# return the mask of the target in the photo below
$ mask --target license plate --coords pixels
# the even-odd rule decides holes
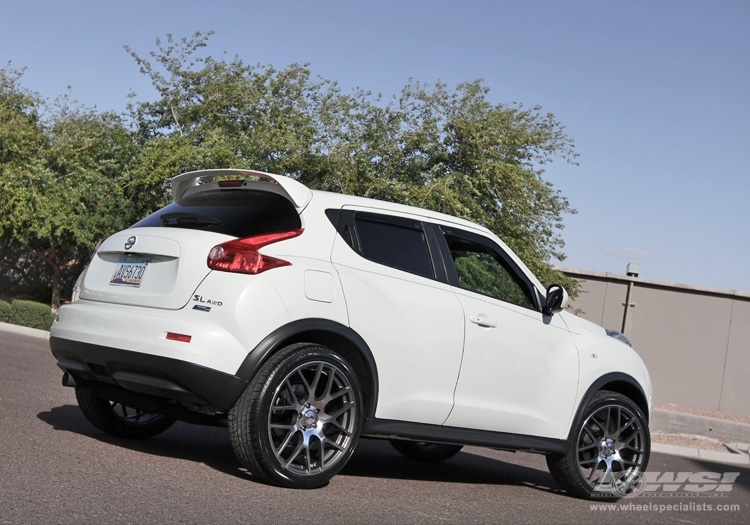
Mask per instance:
[[[141,284],[149,263],[148,259],[120,259],[110,281],[109,285],[119,285],[124,286],[139,287]]]

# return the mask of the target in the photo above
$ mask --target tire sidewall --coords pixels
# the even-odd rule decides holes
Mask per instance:
[[[619,393],[607,391],[601,391],[594,395],[589,401],[577,420],[576,425],[572,428],[570,437],[571,449],[568,456],[571,465],[575,467],[574,474],[578,483],[588,492],[590,498],[602,500],[614,500],[623,497],[612,492],[600,492],[590,485],[581,472],[578,466],[577,449],[583,426],[587,419],[598,410],[609,405],[618,405],[626,408],[633,413],[638,420],[644,437],[643,452],[643,460],[638,472],[644,472],[647,467],[650,456],[650,435],[647,419],[638,405],[629,398]]]
[[[251,383],[250,387],[255,394],[252,404],[252,411],[257,449],[261,451],[265,474],[275,482],[291,488],[314,488],[324,485],[345,466],[356,448],[362,426],[362,399],[358,378],[346,360],[337,353],[322,346],[309,344],[300,344],[285,348],[285,355],[278,361],[272,359],[266,366],[271,369],[265,380],[262,373],[255,377],[261,379],[260,385]],[[305,363],[322,362],[334,366],[344,375],[351,386],[355,403],[354,426],[348,449],[336,460],[336,464],[320,473],[308,475],[299,475],[286,469],[279,461],[274,452],[269,436],[269,412],[277,391],[283,380],[293,371]]]
[[[98,396],[95,390],[84,387],[76,387],[75,392],[79,407],[88,421],[97,428],[106,433],[120,437],[135,439],[145,439],[158,435],[171,427],[175,420],[160,414],[156,414],[154,419],[146,423],[135,423],[125,420],[114,411],[109,400]]]

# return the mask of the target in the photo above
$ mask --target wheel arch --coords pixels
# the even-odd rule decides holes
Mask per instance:
[[[648,399],[643,389],[636,379],[629,375],[618,372],[613,372],[602,376],[592,383],[582,397],[571,425],[568,440],[569,444],[575,442],[577,429],[580,425],[584,416],[585,409],[593,397],[600,391],[611,391],[624,395],[633,401],[640,409],[644,415],[647,423],[649,423],[650,413]]]
[[[637,380],[630,375],[618,372],[613,372],[600,377],[588,388],[582,399],[578,410],[579,414],[586,405],[597,392],[604,390],[616,392],[626,396],[632,400],[641,410],[648,421],[650,416],[649,404],[648,399],[643,389]]]
[[[277,351],[291,344],[304,342],[318,344],[336,351],[349,362],[358,378],[365,407],[364,417],[368,418],[374,416],[378,393],[378,375],[375,360],[369,347],[361,336],[349,327],[327,319],[310,318],[294,321],[277,329],[269,335],[249,353],[236,373],[237,376],[249,382],[265,362]]]

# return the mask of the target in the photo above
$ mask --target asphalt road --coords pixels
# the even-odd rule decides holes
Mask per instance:
[[[386,442],[363,439],[348,466],[324,488],[308,491],[281,489],[259,483],[238,467],[225,429],[193,426],[179,423],[160,436],[142,442],[109,437],[92,427],[78,410],[72,389],[60,386],[60,373],[44,339],[0,331],[0,523],[51,523],[218,524],[231,523],[295,524],[550,523],[750,523],[750,469],[659,454],[652,455],[649,472],[739,472],[728,493],[703,492],[701,497],[689,496],[682,485],[673,497],[630,497],[603,510],[564,494],[548,474],[543,456],[468,448],[450,460],[436,465],[424,465],[401,457]]]

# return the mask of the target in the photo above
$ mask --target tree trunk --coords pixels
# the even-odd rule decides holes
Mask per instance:
[[[54,246],[51,246],[47,254],[46,261],[51,267],[53,271],[52,296],[51,299],[51,311],[56,314],[60,306],[61,296],[62,271],[56,259],[56,250]]]

